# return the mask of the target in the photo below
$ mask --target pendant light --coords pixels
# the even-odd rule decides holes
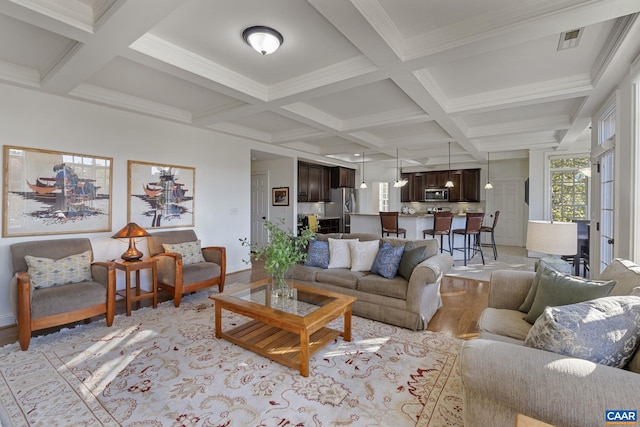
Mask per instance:
[[[364,172],[365,166],[364,151],[362,154],[362,182],[360,185],[360,189],[366,189],[367,187],[366,182],[365,184]]]
[[[490,154],[488,151],[487,156],[487,182],[485,186],[484,187],[485,190],[493,189],[493,186],[490,181]]]
[[[451,142],[449,142],[448,145],[448,179],[444,186],[447,188],[453,188],[454,186],[450,176],[451,166],[451,151],[450,146],[451,148]]]
[[[398,148],[396,149],[397,153],[397,160],[396,164],[397,174],[397,178],[393,186],[396,188],[398,188],[402,187],[407,184],[408,180],[404,179],[400,181],[400,176],[399,157],[399,152]]]

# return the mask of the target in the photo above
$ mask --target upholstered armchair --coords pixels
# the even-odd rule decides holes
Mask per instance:
[[[200,241],[193,230],[178,230],[152,233],[148,240],[150,255],[158,259],[157,279],[159,287],[173,295],[175,308],[180,306],[182,294],[198,291],[213,286],[218,285],[219,292],[223,292],[226,274],[226,251],[225,247],[212,246],[201,248]]]
[[[70,238],[16,243],[11,246],[13,277],[11,292],[18,325],[18,340],[23,351],[28,349],[33,331],[67,324],[105,314],[107,326],[111,326],[115,316],[116,286],[115,265],[110,262],[93,262],[93,253],[91,244],[88,238]]]

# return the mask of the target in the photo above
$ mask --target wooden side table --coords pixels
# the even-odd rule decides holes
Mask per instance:
[[[125,297],[126,307],[126,315],[130,317],[132,303],[136,302],[136,310],[140,307],[139,301],[148,298],[153,298],[153,308],[157,308],[158,298],[157,275],[157,259],[141,259],[143,260],[130,262],[121,260],[114,261],[116,269],[124,271],[126,279],[126,286],[124,290],[117,291],[117,294]],[[140,271],[146,269],[152,269],[152,291],[148,292],[141,292],[140,283]],[[131,283],[131,272],[135,272],[136,280],[134,287]]]

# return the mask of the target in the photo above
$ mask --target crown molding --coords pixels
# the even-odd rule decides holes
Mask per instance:
[[[485,125],[472,127],[468,127],[466,134],[468,138],[485,138],[497,135],[502,135],[525,132],[532,132],[544,130],[565,128],[568,129],[571,125],[569,115],[554,115],[556,116],[540,118],[515,121],[493,125]]]
[[[0,60],[0,80],[32,88],[41,88],[41,77],[39,71],[35,69]]]
[[[272,143],[280,143],[296,141],[296,140],[304,138],[306,139],[319,137],[323,137],[327,136],[327,133],[320,130],[308,127],[310,128],[302,128],[279,132],[273,133],[272,136]]]
[[[408,107],[364,116],[357,117],[352,119],[344,120],[342,128],[343,131],[353,131],[359,129],[374,127],[382,127],[402,124],[426,122],[432,120],[424,111],[417,108]]]
[[[632,27],[638,18],[638,14],[634,14],[617,19],[613,28],[607,40],[593,66],[591,74],[595,85],[597,84],[604,73],[613,60]]]
[[[217,123],[217,124],[206,126],[206,128],[217,131],[234,136],[243,137],[253,140],[268,143],[272,142],[271,134],[267,132],[257,131],[254,129],[239,125],[231,123]]]
[[[269,86],[267,100],[271,101],[293,95],[308,91],[352,78],[368,74],[380,70],[369,59],[361,55],[302,75],[273,85]]]
[[[281,108],[297,115],[313,121],[324,126],[334,130],[340,131],[342,127],[342,121],[333,116],[306,103],[302,102],[297,102],[290,104],[281,106]]]
[[[147,33],[141,37],[129,46],[131,49],[194,74],[216,82],[253,97],[266,102],[268,99],[268,87],[227,68],[154,35]]]
[[[351,0],[351,2],[358,11],[369,23],[386,43],[400,59],[404,60],[406,47],[406,39],[386,12],[379,1],[363,0]]]
[[[191,113],[188,111],[119,92],[84,83],[80,85],[69,93],[70,96],[89,101],[109,106],[128,110],[140,113],[180,122],[190,124],[192,120]]]
[[[450,99],[445,104],[447,113],[465,113],[475,110],[486,110],[496,107],[503,107],[507,105],[526,105],[534,102],[558,100],[588,95],[593,91],[593,86],[589,75],[582,75],[550,80],[492,91]]]
[[[79,1],[40,0],[10,0],[14,3],[65,24],[81,30],[90,34],[94,34],[94,10],[91,6]],[[103,4],[100,8],[105,9]]]

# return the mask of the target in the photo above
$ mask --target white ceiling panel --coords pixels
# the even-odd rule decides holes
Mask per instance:
[[[196,114],[202,112],[222,109],[226,107],[235,107],[241,104],[238,100],[204,88],[200,86],[123,58],[117,57],[89,79],[88,83],[123,93],[179,108],[184,109]]]

